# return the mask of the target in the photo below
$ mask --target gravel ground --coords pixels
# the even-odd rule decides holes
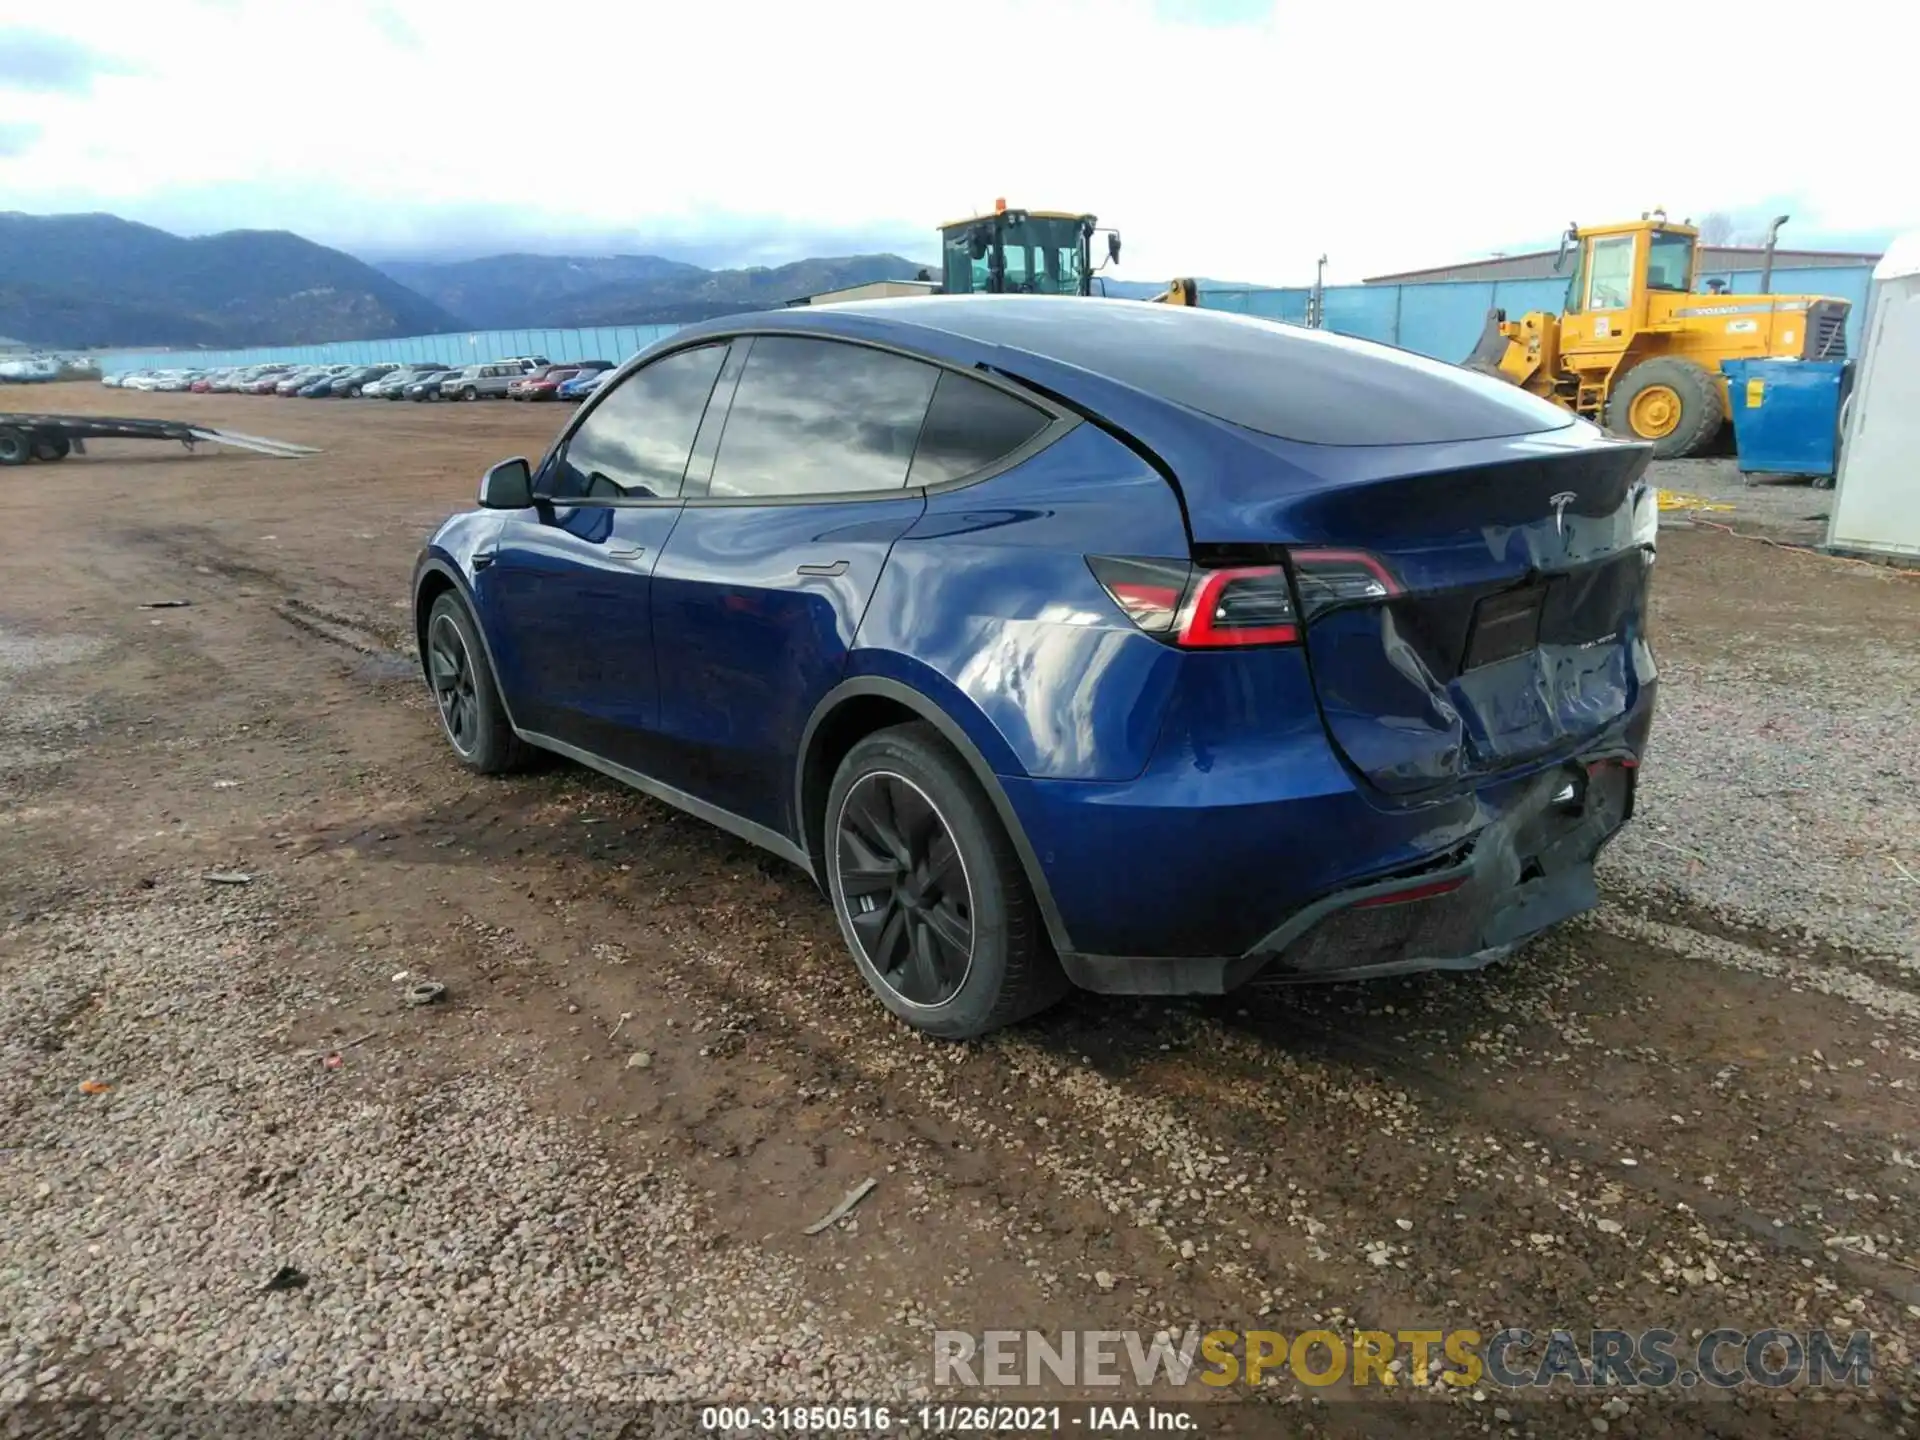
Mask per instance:
[[[828,907],[792,870],[617,786],[569,767],[478,784],[447,761],[405,651],[403,579],[416,536],[498,455],[536,452],[558,417],[531,407],[319,405],[152,395],[141,406],[327,446],[324,466],[103,447],[47,487],[0,487],[0,529],[36,536],[0,580],[0,1396],[171,1400],[908,1399],[927,1385],[930,1329],[1043,1328],[1602,1326],[1869,1328],[1876,1335],[1877,1389],[1769,1405],[1637,1392],[1528,1401],[1423,1386],[1417,1415],[1283,1382],[1260,1392],[1304,1432],[1394,1435],[1908,1435],[1920,1312],[1920,978],[1914,972],[1916,581],[1676,525],[1663,542],[1656,620],[1663,707],[1634,825],[1606,857],[1604,909],[1488,972],[1167,1004],[1078,997],[1041,1020],[972,1046],[933,1045],[892,1023],[845,964]],[[819,1236],[803,1228],[869,1179],[860,1207]],[[410,1008],[403,991],[422,977],[448,986],[442,1002]],[[75,388],[58,408],[113,407]]]
[[[186,876],[171,877],[139,899],[40,927],[31,940],[53,963],[0,978],[0,1085],[30,1102],[10,1125],[10,1163],[0,1172],[9,1268],[35,1276],[8,1307],[17,1348],[0,1379],[0,1402],[116,1395],[132,1353],[143,1400],[451,1400],[559,1390],[580,1398],[644,1399],[726,1394],[750,1376],[798,1399],[899,1389],[880,1345],[828,1347],[795,1267],[748,1244],[712,1247],[685,1185],[657,1169],[617,1170],[603,1157],[584,1156],[564,1127],[529,1112],[520,1087],[489,1075],[439,1075],[432,1015],[395,1017],[413,1043],[392,1060],[391,1032],[369,1031],[360,1044],[301,1046],[298,1018],[331,1005],[320,977],[262,962],[281,938],[272,899]],[[785,1322],[771,1334],[758,1325],[769,1303]],[[299,1272],[298,1288],[272,1288],[285,1266]]]
[[[1708,458],[1693,460],[1655,462],[1654,475],[1663,489],[1714,505],[1731,506],[1729,511],[1699,511],[1699,518],[1802,545],[1819,545],[1825,542],[1834,494],[1831,489],[1817,488],[1805,478],[1767,475],[1742,476],[1733,458]],[[1668,519],[1681,518],[1685,512],[1668,512]]]
[[[1779,550],[1749,541],[1732,541],[1776,573],[1766,592],[1700,587],[1686,604],[1664,603],[1660,613],[1661,709],[1639,803],[1643,822],[1624,833],[1606,856],[1605,877],[1614,892],[1702,910],[1721,921],[1920,965],[1920,707],[1920,656],[1911,627],[1920,574]],[[1737,504],[1734,514],[1707,517],[1746,525],[1748,506],[1769,505],[1773,521],[1792,509],[1778,498],[1820,499],[1831,493],[1803,487],[1702,483],[1732,461],[1699,461],[1662,466],[1661,485]],[[1752,584],[1732,555],[1698,566],[1735,587]]]

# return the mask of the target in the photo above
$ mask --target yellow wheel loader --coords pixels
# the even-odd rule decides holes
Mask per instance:
[[[1578,251],[1562,313],[1532,312],[1512,322],[1495,309],[1465,366],[1518,384],[1620,434],[1651,442],[1657,457],[1676,458],[1701,454],[1713,445],[1731,414],[1722,364],[1729,359],[1762,358],[1844,359],[1849,301],[1805,295],[1695,293],[1697,229],[1670,222],[1657,210],[1633,222],[1567,229],[1555,269],[1562,269],[1569,251]]]
[[[943,254],[941,288],[943,294],[1016,293],[1091,296],[1097,271],[1119,261],[1122,240],[1115,229],[1098,227],[1094,214],[1011,209],[1001,197],[992,212],[939,225]],[[1179,278],[1151,302],[1190,306],[1199,305],[1197,281]],[[1092,262],[1092,241],[1097,234],[1106,234],[1106,260],[1096,267]]]
[[[1106,234],[1107,264],[1118,262],[1121,236],[1113,229],[1101,230],[1092,214],[1010,209],[1002,197],[992,213],[949,222],[938,227],[942,242],[942,294],[1013,293],[1089,296],[1093,293],[1092,241],[1096,234]]]

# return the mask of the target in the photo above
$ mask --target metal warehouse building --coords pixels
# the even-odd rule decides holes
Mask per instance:
[[[1545,250],[1368,277],[1364,284],[1413,284],[1440,281],[1479,281],[1545,279],[1565,275],[1555,269],[1557,251]],[[1700,245],[1697,252],[1697,273],[1702,277],[1763,270],[1767,264],[1764,247],[1712,246]],[[1774,270],[1871,267],[1881,258],[1878,254],[1777,248],[1773,255]]]

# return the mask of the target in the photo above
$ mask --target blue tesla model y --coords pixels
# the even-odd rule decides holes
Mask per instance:
[[[971,1037],[1034,1013],[1067,991],[1218,994],[1253,979],[1330,980],[1483,965],[1596,902],[1594,856],[1629,817],[1656,690],[1645,620],[1658,517],[1648,452],[1500,381],[1379,345],[1235,315],[1125,301],[992,296],[910,298],[748,315],[686,327],[618,369],[576,414],[541,461],[504,460],[422,549],[412,581],[420,651],[448,741],[464,765],[490,775],[551,751],[597,769],[802,865],[827,893],[857,968],[895,1015],[937,1036]]]

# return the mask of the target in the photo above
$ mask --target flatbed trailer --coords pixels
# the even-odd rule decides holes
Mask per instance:
[[[33,461],[55,462],[84,452],[88,439],[139,439],[177,441],[191,452],[199,442],[216,443],[282,458],[295,458],[320,453],[316,448],[179,421],[85,415],[0,413],[0,466],[24,465]]]

